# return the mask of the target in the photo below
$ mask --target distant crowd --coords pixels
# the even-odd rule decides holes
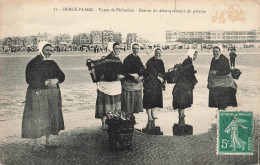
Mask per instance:
[[[108,52],[108,45],[81,45],[79,46],[75,45],[71,45],[67,44],[69,45],[53,45],[53,47],[54,51],[58,52],[69,51],[79,51],[83,52],[100,53]],[[140,50],[146,49],[148,50],[152,50],[159,45],[164,50],[185,49],[193,49],[208,50],[212,50],[213,46],[212,44],[195,44],[197,43],[189,44],[180,43],[178,44],[169,45],[153,44],[144,44],[140,45]],[[18,45],[14,46],[0,46],[0,52],[6,52],[4,53],[15,52],[29,52],[27,53],[38,51],[38,50],[37,46],[32,45],[28,46],[21,46]],[[253,48],[258,47],[252,44],[247,44],[245,43],[244,45],[228,44],[221,44],[223,48],[228,50],[229,51],[233,50],[236,51],[236,49],[249,48]],[[126,44],[125,44],[121,44],[121,50],[127,51],[125,50],[130,49]]]

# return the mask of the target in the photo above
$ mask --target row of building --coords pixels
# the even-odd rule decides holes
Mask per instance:
[[[60,34],[56,36],[54,36],[50,34],[45,33],[43,34],[38,33],[38,35],[23,37],[7,37],[3,39],[0,40],[0,45],[9,47],[9,48],[17,46],[25,46],[23,47],[30,46],[37,46],[38,42],[43,41],[47,41],[54,44],[65,43],[71,43],[71,39],[70,35],[66,34]]]
[[[172,30],[166,31],[166,42],[175,42],[179,39],[202,39],[208,41],[247,41],[260,40],[260,29],[256,30],[246,31],[225,31],[221,30],[203,31],[188,31]]]
[[[6,47],[10,48],[15,47],[36,47],[39,41],[47,41],[55,45],[72,45],[76,47],[93,46],[95,47],[100,46],[106,46],[110,42],[117,42],[122,43],[127,46],[127,49],[130,49],[132,43],[137,42],[143,44],[148,44],[149,41],[140,37],[135,33],[128,33],[126,37],[125,42],[123,42],[122,34],[119,32],[114,32],[110,30],[106,30],[102,31],[92,31],[89,33],[81,33],[72,37],[68,34],[60,34],[55,36],[47,33],[40,34],[32,36],[24,37],[8,37],[0,40],[0,47]],[[260,29],[256,30],[246,31],[223,31],[219,30],[211,31],[184,31],[174,30],[166,31],[166,43],[172,43],[177,41],[180,39],[202,39],[206,41],[220,41],[218,42],[227,41],[246,41],[244,42],[251,41],[260,41]]]
[[[10,48],[13,47],[17,46],[30,47],[37,46],[38,42],[43,41],[47,41],[55,45],[61,45],[61,44],[65,45],[86,46],[105,46],[110,42],[115,42],[122,43],[122,34],[118,32],[114,32],[110,30],[106,30],[102,31],[92,31],[89,33],[81,33],[72,37],[68,34],[61,34],[54,36],[45,32],[46,33],[42,34],[38,33],[38,35],[25,37],[8,37],[1,40],[0,41],[0,45],[5,46]],[[129,47],[130,49],[131,43],[135,42],[144,43],[148,43],[149,41],[144,39],[140,37],[135,33],[128,33],[127,35],[125,44],[126,44],[128,49]]]

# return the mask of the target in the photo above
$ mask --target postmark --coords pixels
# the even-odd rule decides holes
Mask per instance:
[[[219,111],[218,115],[218,119],[217,126],[218,126],[217,133],[217,154],[220,155],[253,155],[253,114],[252,112],[244,111],[236,111],[238,112],[230,111]]]

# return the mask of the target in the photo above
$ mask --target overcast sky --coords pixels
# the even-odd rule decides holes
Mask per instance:
[[[158,42],[165,42],[165,30],[195,31],[214,30],[248,30],[260,28],[260,0],[247,1],[237,0],[220,0],[210,1],[202,0],[198,1],[184,0],[176,0],[176,2],[172,0],[157,0],[152,1],[148,0],[121,1],[117,0],[107,1],[83,1],[60,0],[34,1],[30,0],[25,2],[21,2],[13,0],[0,0],[0,38],[11,36],[23,36],[34,35],[45,32],[53,34],[66,33],[73,35],[84,32],[88,33],[92,30],[112,30],[116,32],[121,32],[125,39],[127,33],[136,33],[140,36],[151,41]],[[158,9],[175,10],[186,10],[185,13],[153,12],[139,12],[139,9],[149,10]],[[118,8],[123,9],[134,10],[134,12],[100,12],[98,8],[107,9]],[[93,8],[95,11],[62,11],[66,7],[79,10],[79,8]],[[193,10],[199,10],[206,13],[193,13]],[[55,7],[60,11],[53,11]],[[187,10],[191,10],[191,13],[187,13]]]

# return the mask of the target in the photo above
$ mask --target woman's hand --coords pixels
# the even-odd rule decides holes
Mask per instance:
[[[138,82],[142,82],[143,78],[143,76],[139,76],[141,77],[134,77],[135,81]]]
[[[116,75],[118,76],[118,80],[121,80],[125,78],[126,77],[120,74]]]
[[[58,79],[49,79],[45,81],[45,85],[51,88],[57,88],[57,85],[59,81]]]
[[[163,78],[162,78],[158,76],[157,78],[159,79],[162,84],[164,82]]]
[[[51,83],[54,87],[56,84],[56,87],[59,82],[59,80],[57,79],[51,79]]]
[[[47,79],[45,82],[46,87],[48,84],[49,86],[50,80],[50,79]]]

